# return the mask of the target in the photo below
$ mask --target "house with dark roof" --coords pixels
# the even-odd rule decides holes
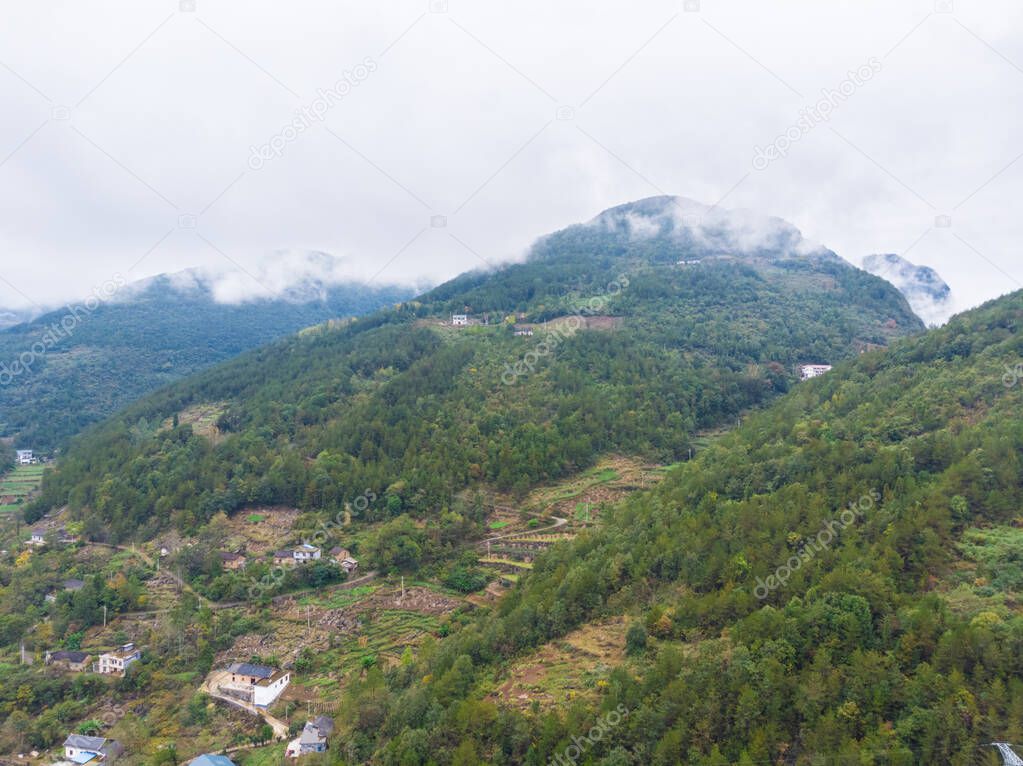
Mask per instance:
[[[76,734],[70,734],[64,742],[65,758],[75,764],[98,763],[102,762],[107,763],[116,760],[124,751],[120,743],[115,740]]]
[[[46,652],[44,660],[45,664],[61,667],[65,667],[70,670],[76,672],[81,672],[86,670],[89,664],[90,656],[87,652],[79,651],[70,651],[60,650],[58,651]]]
[[[328,739],[334,728],[334,720],[326,716],[319,716],[306,722],[300,735],[289,743],[285,753],[287,757],[296,758],[304,754],[323,752],[327,749]]]
[[[290,673],[284,670],[250,663],[233,663],[228,667],[225,675],[229,675],[229,679],[223,680],[219,685],[219,690],[225,694],[261,707],[267,707],[279,697],[290,683]]]
[[[222,565],[225,570],[236,570],[244,567],[246,562],[246,558],[238,553],[222,551],[219,555]]]

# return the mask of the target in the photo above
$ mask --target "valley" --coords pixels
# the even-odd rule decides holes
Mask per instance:
[[[978,762],[984,742],[1014,734],[1023,694],[1014,674],[1023,650],[1023,614],[1018,603],[1020,389],[1002,378],[1023,356],[1020,295],[1011,295],[927,332],[899,292],[774,220],[757,226],[771,235],[752,244],[728,228],[749,222],[722,211],[698,238],[662,197],[609,210],[539,241],[525,262],[459,277],[413,300],[346,322],[331,322],[261,347],[141,398],[73,440],[17,512],[27,525],[3,528],[0,590],[0,760],[49,766],[67,735],[97,733],[125,746],[124,762],[160,766],[223,750],[242,766],[277,763],[320,715],[330,717],[328,750],[301,758],[337,764],[543,763],[593,721],[619,717],[607,740],[593,745],[593,763],[818,765],[818,754],[873,755],[876,764],[909,764],[955,752],[956,762]]]

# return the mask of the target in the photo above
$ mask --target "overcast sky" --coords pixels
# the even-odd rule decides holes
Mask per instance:
[[[667,193],[783,217],[854,263],[872,252],[895,252],[940,271],[964,308],[1022,286],[1023,160],[1023,15],[1013,1],[892,0],[644,0],[631,2],[415,0],[369,2],[177,0],[5,3],[0,46],[0,307],[53,303],[78,296],[117,273],[131,280],[188,267],[243,269],[254,293],[275,252],[321,250],[346,259],[345,271],[375,281],[443,280],[470,268],[521,256],[534,238],[629,200]],[[788,130],[784,155],[753,161]],[[829,120],[806,117],[828,90]],[[321,93],[345,82],[327,101]]]

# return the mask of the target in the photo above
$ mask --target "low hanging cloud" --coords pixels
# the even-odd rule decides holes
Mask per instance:
[[[760,252],[771,252],[789,255],[826,255],[831,253],[818,243],[804,237],[798,228],[779,218],[767,216],[743,209],[732,210],[708,205],[683,197],[662,196],[649,198],[610,209],[591,221],[589,225],[599,225],[610,231],[623,229],[631,239],[647,239],[659,236],[688,239],[699,248],[712,252],[735,254],[752,254]]]
[[[238,304],[270,300],[283,300],[293,302],[309,302],[328,299],[331,288],[347,284],[367,284],[370,276],[349,259],[320,251],[287,250],[265,255],[252,266],[232,268],[231,264],[225,261],[223,267],[205,267],[189,269],[140,281],[133,284],[127,293],[126,299],[147,289],[157,280],[165,281],[175,290],[182,292],[202,291],[207,293],[219,304]],[[382,287],[385,283],[372,282],[371,287]]]

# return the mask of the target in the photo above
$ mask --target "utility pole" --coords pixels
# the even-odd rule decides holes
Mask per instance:
[[[404,576],[402,576],[401,579],[401,603],[403,604],[405,596]]]
[[[107,606],[103,604],[103,627],[105,628],[107,624]]]

